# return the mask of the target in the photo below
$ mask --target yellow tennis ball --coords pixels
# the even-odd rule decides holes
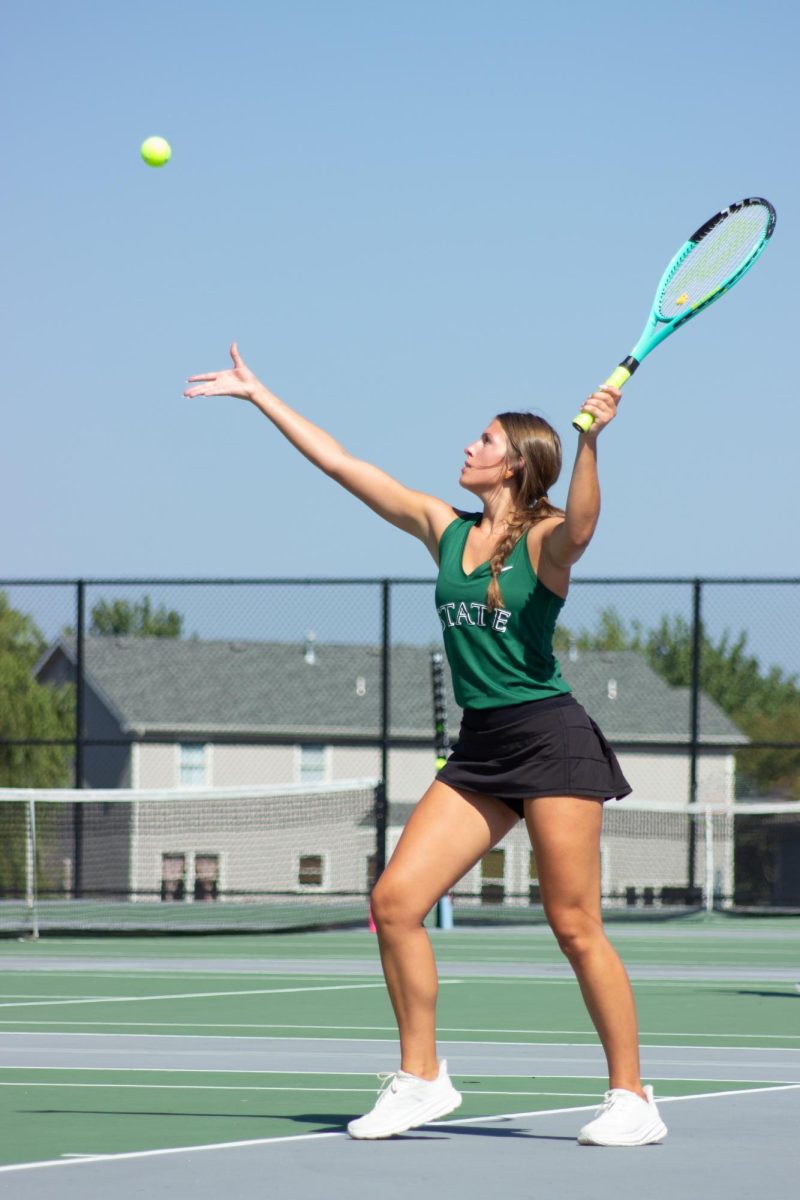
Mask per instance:
[[[163,137],[153,136],[146,139],[141,146],[141,156],[145,163],[152,167],[161,167],[169,161],[172,152],[169,144]]]

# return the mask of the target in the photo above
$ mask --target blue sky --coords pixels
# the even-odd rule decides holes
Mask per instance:
[[[731,295],[655,352],[626,390],[620,418],[600,441],[605,511],[595,540],[578,571],[586,575],[796,574],[795,301],[800,173],[796,151],[798,8],[785,2],[563,3],[390,0],[162,0],[123,4],[52,2],[4,7],[0,28],[4,48],[3,327],[5,341],[0,505],[5,516],[1,576],[421,575],[433,570],[422,545],[386,525],[302,460],[252,408],[235,400],[182,398],[187,375],[224,366],[231,338],[269,387],[362,455],[414,486],[463,503],[457,484],[463,446],[502,408],[536,408],[558,426],[571,462],[574,410],[635,342],[661,269],[682,240],[717,209],[748,194],[765,194],[779,210],[776,237],[755,269]],[[174,159],[161,171],[142,164],[138,145],[151,133],[169,138]]]

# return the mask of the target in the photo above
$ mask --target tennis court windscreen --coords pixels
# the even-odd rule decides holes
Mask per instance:
[[[237,788],[141,790],[0,789],[0,933],[34,937],[47,932],[244,932],[364,924],[375,869],[377,781],[353,780],[321,785],[285,785]]]

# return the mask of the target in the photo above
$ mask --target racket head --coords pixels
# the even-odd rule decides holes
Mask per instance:
[[[775,228],[776,214],[774,206],[762,197],[748,197],[721,210],[696,230],[673,258],[659,282],[647,326],[632,354],[639,361],[661,341],[729,291],[755,263],[765,248]]]
[[[674,256],[660,280],[645,328],[632,351],[605,382],[620,389],[624,385],[642,361],[660,342],[731,289],[756,262],[773,234],[776,222],[775,207],[763,197],[748,197],[721,210],[696,230]],[[581,411],[571,423],[580,432],[588,432],[594,422],[592,415]]]

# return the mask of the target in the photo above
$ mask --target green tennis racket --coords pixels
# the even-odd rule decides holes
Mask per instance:
[[[646,325],[636,345],[604,383],[620,389],[636,370],[644,358],[661,342],[723,295],[747,273],[763,251],[775,228],[776,212],[770,201],[754,196],[733,204],[717,213],[694,233],[679,250],[667,267],[659,283]],[[579,432],[588,432],[595,420],[589,412],[581,412],[572,422]]]

